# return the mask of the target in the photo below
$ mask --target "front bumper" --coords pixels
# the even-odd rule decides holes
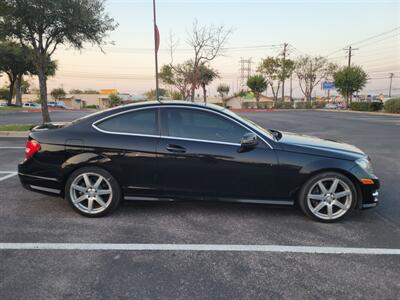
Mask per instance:
[[[372,201],[365,202],[363,201],[362,205],[362,209],[366,209],[375,207],[377,206],[379,202],[379,197],[378,199],[379,193],[380,192],[376,191],[371,194],[372,200]]]
[[[361,205],[360,205],[362,209],[366,209],[375,207],[378,205],[379,201],[379,194],[378,190],[380,186],[380,184],[379,179],[375,178],[373,179],[374,183],[375,184],[369,185],[365,185],[361,184],[362,198]]]

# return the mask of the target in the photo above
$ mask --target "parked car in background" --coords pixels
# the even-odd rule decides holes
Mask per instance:
[[[325,108],[328,109],[338,109],[338,105],[334,103],[329,103],[325,105]]]
[[[67,107],[63,101],[51,101],[49,102],[48,103],[48,107],[57,108],[68,109],[72,109],[69,107]]]
[[[37,109],[41,108],[41,105],[37,103],[33,102],[28,102],[30,103],[24,103],[22,107],[27,108],[33,108]]]

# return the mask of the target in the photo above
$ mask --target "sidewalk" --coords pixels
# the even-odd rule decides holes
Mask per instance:
[[[314,109],[317,111],[334,112],[352,113],[363,114],[378,115],[385,116],[391,116],[400,117],[400,114],[393,113],[377,112],[362,111],[344,110],[325,109],[324,109]]]

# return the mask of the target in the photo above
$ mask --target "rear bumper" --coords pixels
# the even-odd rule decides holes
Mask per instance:
[[[28,189],[28,190],[54,196],[62,196],[63,192],[63,188],[61,183],[58,178],[48,176],[47,174],[41,174],[44,172],[32,172],[32,167],[24,161],[18,165],[18,176],[20,181],[24,188]]]
[[[62,192],[61,188],[59,183],[55,181],[51,178],[46,178],[22,173],[18,173],[18,174],[20,181],[24,188],[28,189],[28,190],[54,196],[61,196]]]

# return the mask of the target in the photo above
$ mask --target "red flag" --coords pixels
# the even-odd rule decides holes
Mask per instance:
[[[160,43],[160,35],[157,25],[153,25],[156,27],[154,27],[155,33],[155,42],[156,52],[158,52]]]

